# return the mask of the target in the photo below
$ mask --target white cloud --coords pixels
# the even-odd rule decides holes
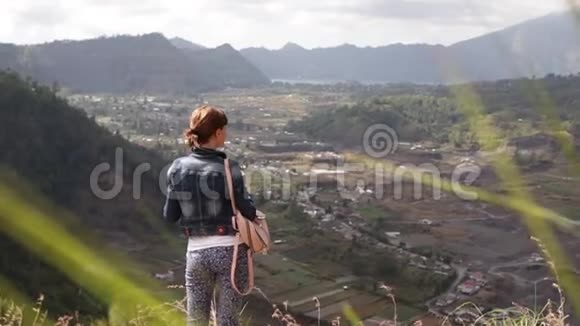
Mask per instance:
[[[237,47],[257,46],[280,47],[289,40],[308,47],[327,46],[349,43],[360,45],[380,45],[397,42],[450,43],[471,37],[554,11],[565,9],[565,2],[549,1],[499,0],[297,0],[89,0],[20,0],[2,4],[5,8],[0,14],[0,42],[29,43],[43,42],[62,38],[77,39],[116,34],[140,34],[157,31],[170,36],[180,36],[205,45],[214,46],[228,42]]]

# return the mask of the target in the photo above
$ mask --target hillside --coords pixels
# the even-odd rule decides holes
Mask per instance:
[[[526,76],[544,76],[551,73],[560,74],[567,74],[580,72],[580,62],[577,58],[580,54],[580,39],[578,35],[577,23],[570,14],[560,13],[562,14],[553,14],[525,22],[509,28],[455,44],[449,48],[455,58],[461,62],[461,68],[470,80],[482,80],[510,78]]]
[[[194,51],[191,46],[184,48],[183,41],[179,49],[161,34],[154,33],[140,36],[121,36],[80,41],[58,41],[45,44],[25,46],[0,45],[0,68],[8,68],[23,73],[41,82],[49,84],[56,82],[75,91],[86,92],[105,92],[116,93],[139,92],[162,93],[193,93],[203,90],[230,86],[239,87],[268,84],[269,80],[243,58],[235,50],[226,57],[218,56],[209,60],[192,60],[190,53]],[[197,49],[202,57],[210,57],[217,51]]]
[[[259,70],[251,64],[237,51],[228,43],[214,49],[198,50],[184,49],[183,51],[196,69],[194,79],[196,84],[205,84],[204,88],[213,89],[227,86],[238,87],[249,87],[263,85],[269,83],[269,79]]]
[[[359,146],[366,128],[376,123],[383,123],[395,129],[400,141],[408,142],[423,141],[434,141],[441,144],[447,144],[466,149],[475,148],[479,146],[469,128],[468,119],[458,107],[457,100],[452,88],[442,85],[434,86],[400,85],[397,92],[390,96],[387,90],[375,92],[358,98],[356,105],[335,107],[314,112],[303,119],[289,124],[290,130],[305,133],[317,139],[321,139],[342,146]],[[482,100],[482,112],[486,120],[496,127],[501,137],[507,139],[530,136],[542,132],[550,133],[554,127],[550,119],[556,118],[561,122],[560,126],[578,138],[578,125],[580,118],[578,107],[580,100],[577,90],[580,83],[580,76],[563,76],[549,75],[542,79],[531,79],[527,78],[465,84]],[[548,98],[543,98],[544,94],[548,94]]]
[[[3,126],[0,130],[0,182],[9,186],[32,206],[40,207],[45,213],[60,217],[57,222],[64,223],[82,241],[96,241],[102,250],[107,245],[115,246],[114,238],[119,238],[123,241],[141,243],[147,238],[149,242],[157,237],[163,227],[159,218],[162,199],[157,180],[164,162],[156,155],[111,134],[86,117],[82,111],[72,108],[49,89],[30,82],[25,82],[15,75],[0,72],[0,120]],[[5,279],[33,300],[41,293],[45,294],[49,307],[56,313],[79,311],[90,315],[104,313],[103,306],[54,269],[45,264],[42,258],[32,254],[10,239],[14,235],[1,232],[0,245],[2,249],[0,279]],[[108,162],[114,165],[116,148],[123,149],[123,187],[120,193],[111,200],[101,200],[91,191],[90,182],[91,171],[100,163]],[[132,178],[133,170],[137,165],[145,162],[150,163],[153,169],[143,175],[143,191],[141,199],[133,199]],[[111,189],[114,183],[113,173],[109,171],[98,178],[102,189]],[[6,227],[0,224],[0,231],[5,231]]]
[[[531,20],[506,29],[471,39],[449,46],[418,44],[410,45],[396,44],[378,47],[360,47],[349,45],[327,48],[305,49],[291,42],[279,50],[270,50],[262,48],[249,48],[241,51],[246,58],[273,79],[342,81],[349,80],[356,80],[364,82],[387,82],[442,83],[449,82],[452,75],[450,67],[454,67],[465,81],[492,80],[536,75],[543,76],[549,73],[566,74],[580,72],[580,65],[577,59],[580,54],[580,42],[574,20],[569,13],[559,13]]]

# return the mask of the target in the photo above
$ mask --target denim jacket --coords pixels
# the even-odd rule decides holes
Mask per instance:
[[[163,214],[165,219],[171,222],[176,223],[187,229],[190,235],[210,235],[223,234],[224,226],[231,227],[233,213],[226,184],[224,165],[225,153],[216,150],[204,148],[195,148],[190,155],[176,159],[168,171],[168,186],[166,200]],[[256,217],[256,209],[253,202],[246,189],[239,164],[234,161],[230,161],[234,186],[234,194],[237,207],[244,217],[253,221]],[[233,232],[231,230],[225,234]]]

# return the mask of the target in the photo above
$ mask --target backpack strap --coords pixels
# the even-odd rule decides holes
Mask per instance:
[[[234,248],[232,261],[230,278],[233,289],[240,295],[245,296],[251,293],[254,287],[254,276],[253,255],[250,249],[247,250],[248,264],[248,291],[243,293],[237,287],[235,279],[235,274],[237,267],[239,248],[240,243],[242,243],[241,237],[239,233],[237,233]],[[232,220],[232,225],[234,230],[238,230],[236,219],[238,212],[235,202],[233,183],[229,159],[224,159],[224,164],[226,179],[226,184],[227,186],[233,213]]]
[[[239,295],[246,296],[250,294],[254,288],[254,276],[253,255],[250,249],[247,250],[248,268],[248,290],[245,292],[241,292],[237,286],[235,278],[235,274],[237,267],[238,256],[239,250],[239,245],[241,241],[238,234],[236,237],[236,242],[234,246],[234,250],[233,255],[231,270],[231,276],[230,274],[232,288],[236,291]]]
[[[228,189],[229,198],[230,200],[233,213],[233,217],[237,215],[237,207],[235,202],[235,198],[233,180],[231,172],[230,161],[226,158],[224,161],[224,165],[226,180],[226,185]]]

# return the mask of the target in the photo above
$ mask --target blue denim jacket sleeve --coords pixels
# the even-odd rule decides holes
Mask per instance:
[[[170,222],[175,223],[181,218],[182,214],[181,207],[179,201],[177,197],[177,186],[175,178],[175,174],[178,173],[178,163],[176,160],[172,165],[168,171],[167,176],[167,192],[165,204],[163,210],[163,216],[166,220]]]
[[[244,179],[242,174],[241,169],[238,163],[232,160],[231,165],[232,173],[232,177],[234,185],[234,194],[237,208],[243,216],[250,220],[254,221],[256,218],[256,210],[254,202],[247,190],[245,186]]]

